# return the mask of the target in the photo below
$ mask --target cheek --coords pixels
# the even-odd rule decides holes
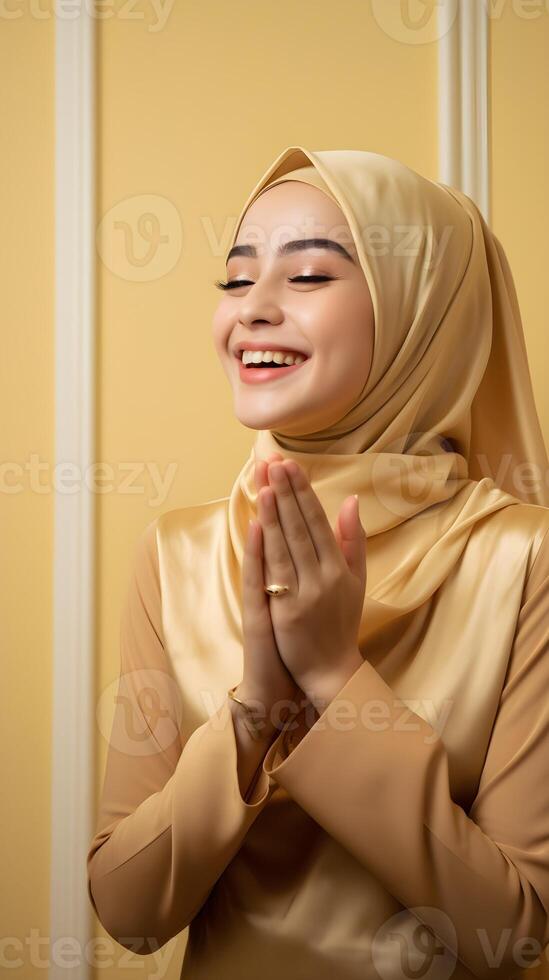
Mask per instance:
[[[334,290],[332,295],[326,296],[311,317],[308,332],[313,345],[322,356],[327,365],[336,370],[330,370],[330,376],[346,373],[349,378],[362,376],[367,369],[371,359],[373,323],[371,305],[361,296],[351,293],[338,293]]]
[[[215,348],[219,355],[227,354],[227,344],[231,331],[231,325],[226,311],[224,311],[222,302],[215,312],[212,321],[212,335]]]

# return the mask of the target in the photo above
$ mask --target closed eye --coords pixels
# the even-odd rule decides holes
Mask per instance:
[[[310,276],[299,276],[293,277],[288,280],[290,282],[317,282],[330,281],[338,277],[327,276],[323,275],[314,275]],[[254,284],[250,281],[246,280],[234,280],[227,282],[223,282],[218,280],[213,284],[218,288],[224,290],[228,290],[247,285]]]

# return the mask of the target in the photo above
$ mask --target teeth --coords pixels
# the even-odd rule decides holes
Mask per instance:
[[[303,362],[306,358],[301,353],[292,354],[287,352],[266,350],[267,351],[256,351],[244,350],[242,353],[242,360],[245,365],[249,364],[270,363],[283,364],[289,366]]]

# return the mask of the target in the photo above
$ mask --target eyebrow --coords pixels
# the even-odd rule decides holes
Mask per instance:
[[[356,264],[354,259],[348,251],[336,241],[325,238],[311,238],[305,239],[291,240],[278,247],[275,254],[278,258],[297,251],[306,250],[314,248],[334,251],[342,256],[354,264]],[[231,248],[226,261],[228,263],[230,259],[236,256],[244,256],[253,258],[257,258],[257,250],[255,246],[251,245],[236,245]]]

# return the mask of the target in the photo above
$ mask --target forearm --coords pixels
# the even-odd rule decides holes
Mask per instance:
[[[262,767],[312,819],[356,858],[403,907],[412,911],[476,977],[508,980],[518,969],[515,953],[529,966],[549,940],[547,849],[547,780],[541,778],[546,768],[549,725],[545,699],[534,692],[547,690],[547,656],[537,656],[547,637],[541,617],[537,628],[541,647],[537,647],[533,630],[527,635],[531,650],[529,669],[514,675],[490,744],[494,762],[488,754],[479,793],[468,813],[451,797],[450,758],[439,733],[421,715],[415,714],[367,660],[338,692],[318,721],[291,751],[274,741]],[[487,951],[502,949],[495,964],[487,960]],[[528,707],[517,710],[517,697]]]
[[[239,782],[250,782],[257,764],[245,744],[242,751],[239,746],[240,726],[233,723],[227,703],[188,738],[168,779],[165,768],[174,762],[168,751],[161,751],[152,743],[149,754],[135,755],[120,752],[114,747],[120,743],[121,710],[115,715],[116,727],[109,753],[99,821],[87,858],[89,894],[97,915],[107,932],[122,945],[136,953],[147,954],[167,942],[189,924],[205,902],[213,885],[238,851],[248,830],[269,799],[269,780],[259,764],[259,779],[252,803],[240,797]],[[239,773],[243,761],[246,772]]]

